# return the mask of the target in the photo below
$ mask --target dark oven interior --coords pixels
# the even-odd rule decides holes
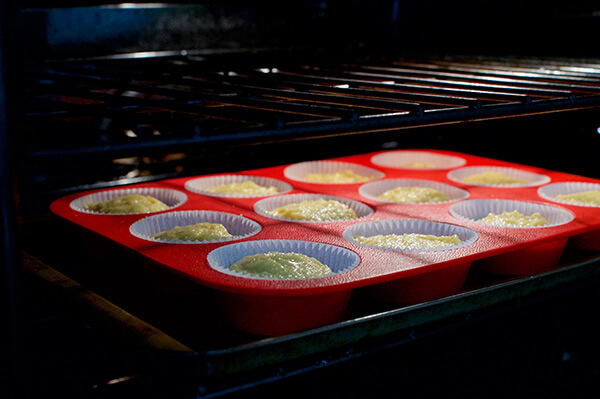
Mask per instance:
[[[214,305],[214,293],[168,273],[141,279],[147,266],[129,253],[75,230],[49,213],[49,203],[62,196],[90,189],[110,188],[169,178],[238,171],[392,149],[429,149],[452,150],[600,179],[598,164],[600,85],[600,63],[592,40],[598,25],[596,2],[548,2],[334,1],[265,1],[209,1],[152,4],[48,3],[25,2],[3,5],[2,97],[4,250],[6,305],[12,328],[7,330],[14,387],[21,394],[79,397],[144,394],[195,397],[253,393],[324,396],[335,391],[347,393],[386,392],[399,373],[410,395],[418,390],[437,394],[454,389],[454,377],[467,385],[458,390],[463,396],[484,395],[490,388],[519,397],[538,389],[547,393],[590,382],[598,368],[591,324],[598,289],[598,252],[573,250],[564,253],[559,266],[541,275],[512,277],[470,275],[461,296],[407,306],[360,301],[342,323],[283,337],[264,338],[229,328]],[[538,367],[527,380],[504,385],[501,380]],[[440,383],[425,389],[422,384],[431,378]],[[463,373],[475,373],[478,381],[468,381]],[[524,364],[514,365],[510,356],[517,356]],[[550,372],[556,382],[540,377]]]

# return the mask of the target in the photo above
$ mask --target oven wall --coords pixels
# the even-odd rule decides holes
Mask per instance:
[[[47,6],[15,9],[14,30],[27,37],[28,47],[15,47],[15,52],[25,59],[67,58],[96,56],[143,51],[177,51],[186,50],[227,51],[247,49],[262,49],[291,48],[307,46],[344,46],[346,36],[337,27],[338,23],[331,13],[332,9],[327,1],[304,1],[292,0],[284,2],[265,1],[251,2],[224,2],[206,1],[184,4],[156,3],[80,7],[51,8]]]
[[[20,2],[14,8],[11,31],[18,33],[29,45],[15,47],[14,51],[26,59],[89,56],[137,51],[204,50],[252,48],[288,48],[297,47],[326,48],[330,51],[355,51],[366,48],[370,51],[454,54],[460,53],[502,55],[508,54],[595,57],[599,53],[590,38],[594,38],[600,23],[600,5],[593,1],[559,2],[550,4],[541,0],[523,1],[512,0],[483,2],[471,0],[452,1],[424,0],[293,0],[282,2],[269,0],[251,1],[205,1],[162,2],[160,3],[136,2],[118,3],[89,1],[79,2]]]
[[[527,1],[507,0],[479,1],[471,0],[449,1],[427,0],[391,0],[377,4],[387,4],[390,35],[399,47],[436,54],[445,53],[454,54],[459,53],[501,55],[509,54],[590,57],[598,56],[598,50],[588,40],[594,37],[600,24],[599,3],[594,1],[558,2],[550,2],[538,0]],[[376,42],[378,37],[372,37],[371,41]]]

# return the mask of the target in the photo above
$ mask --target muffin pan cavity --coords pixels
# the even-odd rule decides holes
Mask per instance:
[[[391,250],[417,252],[453,250],[472,244],[477,240],[478,236],[476,232],[470,229],[460,226],[450,224],[434,222],[420,219],[386,219],[361,223],[353,225],[344,230],[343,236],[346,240],[370,247],[382,250]],[[363,244],[357,240],[356,236],[361,236],[365,237],[395,235],[400,236],[406,234],[415,234],[427,236],[444,237],[457,235],[457,242],[438,247],[428,247],[419,245],[397,246],[382,246]]]
[[[448,172],[448,179],[460,184],[478,186],[516,188],[538,186],[548,183],[551,179],[546,175],[532,172],[517,168],[488,165],[484,166],[478,166],[466,167]]]
[[[261,176],[235,175],[217,175],[219,176],[202,177],[189,180],[185,183],[185,189],[192,192],[209,196],[222,197],[262,197],[288,193],[293,189],[290,184],[280,180]],[[226,186],[237,185],[238,189],[232,188],[228,190],[214,190],[220,187]],[[248,183],[256,185],[251,188],[241,186]]]
[[[456,201],[465,199],[469,197],[469,192],[465,190],[446,184],[430,180],[414,179],[386,179],[364,184],[359,188],[359,193],[364,197],[372,200],[396,203],[421,204],[426,204],[448,202]],[[407,200],[395,201],[379,197],[389,190],[393,190],[397,188],[420,189],[433,190],[432,193],[442,193],[445,199],[427,199],[427,192],[418,195],[408,196]]]
[[[382,178],[386,175],[379,170],[366,166],[351,162],[347,162],[327,160],[321,161],[312,161],[299,163],[288,166],[284,171],[285,177],[294,181],[305,182],[313,184],[356,184]]]
[[[258,233],[262,228],[258,223],[242,216],[224,212],[204,211],[181,211],[177,212],[171,212],[150,216],[133,223],[130,227],[130,232],[133,236],[149,241],[176,244],[197,244],[238,240],[249,237]],[[193,225],[198,223],[207,223],[221,225],[232,237],[213,240],[168,240],[152,237],[152,236],[172,229],[178,227],[183,227]]]
[[[108,201],[123,197],[130,195],[139,195],[153,198],[163,203],[168,207],[164,210],[170,210],[180,206],[187,201],[187,195],[182,191],[170,189],[154,187],[147,187],[139,188],[136,187],[124,189],[108,190],[99,191],[88,195],[80,196],[70,202],[70,208],[78,212],[102,215],[130,215],[134,213],[115,212],[111,213],[103,213],[94,211],[88,209],[91,204]],[[153,212],[140,212],[143,213],[155,213]]]
[[[373,214],[373,210],[368,206],[360,202],[346,198],[322,194],[292,194],[259,200],[253,207],[256,213],[266,217],[275,219],[301,223],[324,223],[341,222],[363,218]],[[325,201],[334,206],[339,204],[352,210],[355,216],[350,219],[342,219],[336,220],[337,214],[335,211],[327,212],[331,207],[325,207],[322,209],[311,210],[308,204],[309,209],[297,217],[278,216],[271,213],[275,209],[287,206],[313,202],[314,201]]]
[[[371,162],[375,165],[388,168],[400,169],[421,170],[450,169],[462,166],[466,164],[466,159],[461,156],[450,155],[437,152],[413,150],[393,150],[372,155]]]

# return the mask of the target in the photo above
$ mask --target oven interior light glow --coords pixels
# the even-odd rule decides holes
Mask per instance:
[[[147,51],[145,52],[138,52],[130,54],[130,57],[135,58],[148,58],[160,56],[160,52],[154,51]]]
[[[104,6],[107,8],[132,9],[140,9],[155,8],[164,7],[166,3],[121,3],[119,4]]]
[[[259,68],[258,71],[262,73],[268,74],[269,73],[279,73],[279,69],[277,68]]]

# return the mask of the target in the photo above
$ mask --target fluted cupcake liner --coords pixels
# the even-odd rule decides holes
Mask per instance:
[[[551,201],[570,205],[574,205],[588,207],[600,207],[600,204],[588,203],[576,201],[570,201],[556,198],[556,196],[561,195],[577,194],[588,191],[600,191],[600,184],[583,182],[565,182],[561,183],[554,183],[538,188],[538,195],[543,198]]]
[[[379,196],[389,190],[392,190],[398,187],[422,187],[434,189],[444,194],[450,198],[446,201],[440,201],[423,203],[421,204],[441,203],[455,201],[465,199],[469,197],[468,191],[446,184],[430,180],[414,179],[385,179],[367,183],[359,187],[359,193],[363,196],[370,199],[393,203],[398,203],[398,202],[381,199]],[[417,202],[412,202],[412,204],[420,204]]]
[[[486,225],[507,228],[541,228],[557,226],[571,222],[574,218],[573,214],[566,210],[558,207],[537,203],[509,200],[487,199],[478,199],[459,202],[450,206],[449,211],[451,215],[459,219]],[[492,213],[497,215],[506,212],[512,212],[517,211],[526,216],[529,216],[535,213],[539,213],[549,224],[540,226],[525,226],[498,224],[492,224],[479,221]]]
[[[393,150],[380,153],[371,157],[371,162],[375,165],[392,168],[401,169],[433,170],[446,169],[450,169],[462,166],[466,164],[466,160],[460,157],[442,154],[426,151],[404,150]]]
[[[335,161],[309,161],[307,162],[298,163],[288,166],[284,171],[285,177],[292,180],[318,184],[352,184],[363,183],[365,182],[335,183],[330,183],[307,180],[305,175],[312,173],[319,173],[326,174],[340,172],[348,170],[368,179],[364,181],[379,179],[385,177],[384,173],[378,170],[354,163]]]
[[[290,252],[302,254],[316,259],[331,269],[334,275],[351,270],[360,263],[360,256],[353,251],[333,245],[307,241],[295,240],[257,240],[255,241],[247,241],[225,245],[210,252],[207,256],[207,260],[211,268],[223,273],[245,278],[261,279],[266,280],[278,280],[273,278],[253,276],[230,270],[230,266],[234,263],[247,256],[272,252],[276,252],[289,253]]]
[[[327,221],[318,221],[302,219],[295,219],[284,217],[278,217],[268,213],[275,209],[286,205],[298,203],[305,201],[313,201],[323,199],[327,201],[334,200],[343,204],[354,210],[357,219],[369,216],[374,213],[373,209],[360,202],[346,198],[322,194],[289,194],[285,195],[266,198],[256,202],[254,206],[254,211],[263,216],[274,219],[303,223],[329,223],[338,222],[337,220]]]
[[[450,224],[419,219],[387,219],[383,220],[377,220],[360,223],[351,226],[345,229],[342,236],[348,241],[364,246],[386,250],[412,252],[427,252],[452,250],[464,247],[473,243],[477,240],[478,235],[475,231],[461,226]],[[379,235],[394,235],[413,234],[418,234],[439,236],[450,236],[457,235],[461,243],[435,248],[394,248],[369,245],[356,241],[355,237],[359,235],[369,237]]]
[[[242,216],[229,213],[213,211],[181,211],[179,212],[171,212],[150,216],[133,223],[130,227],[130,233],[136,237],[150,241],[177,244],[198,244],[233,241],[246,238],[256,234],[261,231],[262,226],[258,223]],[[195,224],[197,223],[213,223],[222,224],[225,228],[233,237],[216,240],[194,241],[168,240],[153,238],[151,235],[167,231],[177,226],[186,226]]]
[[[171,189],[155,188],[126,188],[128,189],[107,190],[83,196],[72,201],[70,207],[79,212],[102,215],[128,215],[132,213],[103,213],[87,210],[88,206],[93,203],[108,201],[131,194],[138,194],[155,198],[166,204],[171,209],[178,207],[187,201],[187,195],[183,192]],[[154,212],[146,212],[149,213],[156,213]]]
[[[190,180],[185,183],[185,189],[192,192],[208,196],[223,197],[238,197],[242,198],[257,197],[261,197],[289,193],[292,189],[292,185],[277,179],[259,176],[239,175],[218,175],[220,176],[202,177]],[[273,194],[254,194],[232,193],[218,193],[206,191],[211,188],[223,184],[242,183],[247,181],[252,181],[258,185],[264,187],[275,187],[278,191]]]
[[[452,170],[447,175],[448,179],[459,183],[480,186],[505,188],[516,187],[525,187],[536,186],[548,183],[550,179],[548,176],[540,174],[509,167],[487,166],[473,166]],[[464,179],[471,176],[486,172],[498,172],[508,177],[521,180],[524,182],[522,183],[498,183],[478,183],[466,181]]]

